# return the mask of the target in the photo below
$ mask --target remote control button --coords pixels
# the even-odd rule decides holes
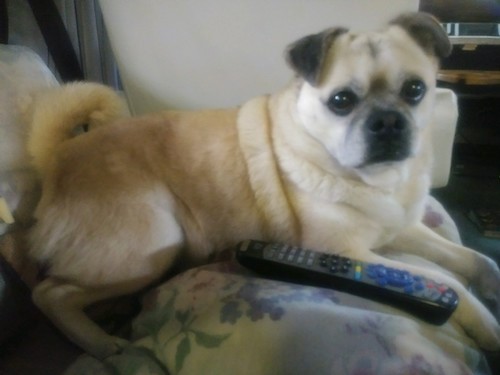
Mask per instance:
[[[440,302],[447,305],[454,305],[457,301],[458,298],[456,294],[453,290],[449,289],[441,298],[439,302]]]
[[[366,270],[366,273],[369,278],[373,279],[377,277],[377,275],[375,267],[373,265],[369,265]]]
[[[376,279],[377,284],[381,286],[386,286],[388,283],[387,279],[382,277],[380,277]]]
[[[355,280],[361,280],[362,278],[362,268],[359,264],[355,266],[355,271],[354,276]]]
[[[415,290],[420,291],[424,289],[425,287],[425,285],[421,282],[416,282],[414,285]]]
[[[440,284],[442,285],[438,285],[437,288],[441,293],[443,293],[448,290],[448,287],[444,285]]]
[[[389,285],[397,287],[403,287],[409,285],[413,283],[413,280],[411,276],[408,272],[396,270],[397,269],[388,269],[387,274]]]
[[[414,291],[414,290],[413,286],[409,285],[404,287],[404,292],[408,294],[412,294]]]
[[[383,267],[378,267],[377,270],[377,276],[380,277],[384,277],[384,279],[387,275],[387,270],[386,268],[382,266]]]
[[[264,253],[265,257],[271,259],[275,258],[276,257],[276,253],[275,249],[271,248],[269,248],[267,252]]]
[[[342,263],[350,266],[351,265],[351,261],[350,259],[345,257],[341,257],[340,259]]]
[[[427,298],[434,301],[438,300],[441,296],[441,292],[440,294],[436,289],[426,289],[428,290],[424,291],[423,295]]]

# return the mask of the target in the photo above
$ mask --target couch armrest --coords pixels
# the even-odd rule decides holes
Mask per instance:
[[[452,152],[456,127],[458,116],[458,107],[456,94],[452,91],[448,89],[438,88],[436,92],[436,100],[432,122],[433,130],[433,144],[434,162],[432,170],[432,188],[442,187],[446,185],[450,175]]]

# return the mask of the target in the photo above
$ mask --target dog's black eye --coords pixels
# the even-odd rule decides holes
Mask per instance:
[[[402,99],[406,101],[409,104],[414,105],[419,103],[423,98],[426,92],[426,87],[425,83],[420,80],[416,79],[412,79],[405,82],[403,86],[401,91],[401,95]]]
[[[342,116],[347,115],[352,112],[358,101],[358,97],[352,91],[347,90],[341,91],[332,95],[327,102],[328,108],[336,114]]]

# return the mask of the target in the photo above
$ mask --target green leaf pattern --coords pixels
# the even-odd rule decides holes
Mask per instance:
[[[140,315],[134,319],[132,329],[132,343],[124,352],[101,361],[85,357],[67,371],[67,375],[176,375],[221,374],[282,375],[311,373],[344,375],[351,374],[458,374],[490,374],[479,351],[462,340],[451,324],[438,327],[423,325],[411,317],[402,316],[397,311],[369,301],[327,289],[306,287],[254,278],[240,269],[234,270],[225,264],[207,266],[185,272],[147,294]],[[321,346],[309,344],[317,342],[325,344]]]
[[[187,334],[182,339],[177,346],[177,348],[175,358],[175,373],[179,373],[183,366],[185,360],[191,351],[191,342]]]

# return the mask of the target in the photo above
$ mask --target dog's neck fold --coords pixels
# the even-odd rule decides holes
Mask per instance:
[[[357,174],[366,184],[388,192],[395,192],[403,184],[407,182],[409,173],[408,168],[400,162],[395,162],[391,163],[381,163],[355,170]]]
[[[240,144],[246,163],[249,178],[255,197],[257,208],[262,216],[264,224],[263,232],[271,239],[276,238],[289,243],[298,243],[300,235],[300,228],[287,196],[275,156],[273,152],[270,119],[268,107],[268,97],[264,96],[253,99],[243,105],[238,114],[237,124]]]

